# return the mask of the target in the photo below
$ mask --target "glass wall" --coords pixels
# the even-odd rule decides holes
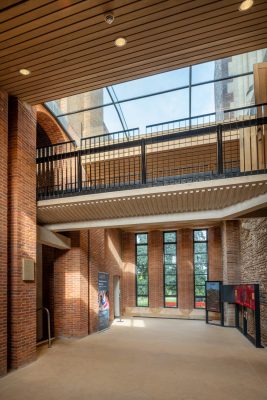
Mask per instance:
[[[148,233],[139,233],[135,235],[136,241],[136,307],[149,307],[149,296],[148,298],[149,293],[148,272]]]
[[[163,232],[164,262],[164,307],[172,308],[178,306],[177,287],[177,243],[176,232]]]
[[[208,230],[193,230],[193,234],[194,266],[194,298],[195,308],[205,308],[206,301],[205,296],[205,283],[208,277]]]
[[[212,113],[214,114],[203,122],[207,123],[223,117],[223,111],[255,104],[253,76],[253,65],[267,60],[267,48],[248,53],[208,62],[155,75],[64,98],[46,104],[72,136],[74,130],[77,136],[85,137],[98,135],[135,128],[140,128],[141,134],[146,132],[146,126],[163,122],[189,118],[187,126],[196,124],[199,120],[192,117]]]

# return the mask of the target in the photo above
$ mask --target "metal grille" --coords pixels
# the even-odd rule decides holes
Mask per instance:
[[[267,142],[266,131],[267,117],[263,117],[265,111],[263,105],[231,110],[218,114],[208,114],[188,119],[147,126],[144,134],[140,134],[139,129],[135,129],[86,138],[82,139],[80,148],[76,147],[75,142],[69,142],[43,148],[37,149],[37,195],[39,199],[61,196],[67,196],[81,193],[91,193],[116,190],[199,181],[263,172],[267,170]]]

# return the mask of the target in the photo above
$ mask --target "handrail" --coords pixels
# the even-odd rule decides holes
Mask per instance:
[[[76,154],[81,156],[100,153],[104,151],[108,151],[124,149],[132,147],[137,147],[143,144],[148,145],[155,143],[160,143],[180,139],[184,139],[190,137],[195,137],[200,136],[204,134],[216,133],[217,127],[220,126],[227,130],[234,126],[235,129],[266,124],[267,124],[267,117],[262,117],[258,118],[238,121],[234,120],[232,122],[208,125],[208,126],[200,128],[197,127],[193,129],[175,132],[176,133],[169,133],[165,135],[160,137],[156,136],[148,137],[140,139],[135,139],[131,141],[124,142],[112,144],[104,144],[98,147],[79,150],[76,150],[69,152],[41,157],[36,159],[36,163],[39,164],[45,162],[67,159],[72,157]]]
[[[52,347],[51,334],[51,329],[50,316],[50,312],[48,308],[44,307],[41,307],[37,309],[37,312],[41,310],[46,311],[47,316],[48,330],[48,348],[51,348]]]

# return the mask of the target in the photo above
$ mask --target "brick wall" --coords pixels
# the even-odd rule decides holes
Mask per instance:
[[[209,268],[209,280],[223,280],[222,256],[222,243],[221,230],[220,226],[216,226],[218,227],[213,227],[208,230],[208,246]]]
[[[177,240],[178,268],[178,307],[182,309],[188,310],[192,310],[194,307],[194,275],[193,252],[193,233],[191,229],[183,229],[178,231]]]
[[[43,284],[44,292],[48,291],[44,304],[46,303],[51,312],[51,317],[54,328],[55,336],[70,336],[81,337],[93,332],[97,331],[98,319],[98,272],[109,272],[110,309],[110,320],[114,319],[113,279],[114,275],[122,277],[121,240],[121,232],[117,229],[93,229],[89,231],[74,232],[66,233],[71,239],[71,250],[65,250],[51,249],[51,247],[43,246],[43,261],[44,279]],[[123,283],[121,278],[121,297],[122,303],[124,296]]]
[[[240,264],[241,276],[241,283],[260,283],[261,320],[261,325],[262,341],[267,347],[267,218],[257,218],[255,219],[245,219],[241,221],[240,228],[240,240],[241,260]]]
[[[81,337],[88,334],[88,231],[77,231],[67,234],[71,239],[71,250],[55,250],[54,273],[54,328],[56,336],[72,336]]]
[[[89,252],[90,256],[89,263],[89,307],[90,329],[90,333],[97,331],[98,317],[98,272],[107,272],[109,276],[110,313],[110,320],[114,319],[113,277],[116,275],[122,277],[122,266],[121,243],[121,232],[117,229],[92,229],[90,232],[90,248]],[[120,282],[121,290],[122,307],[123,309],[124,297],[124,283],[121,278]]]
[[[181,310],[186,310],[189,314],[194,308],[194,274],[193,251],[193,229],[181,229],[177,231],[177,247],[178,289],[178,303],[179,311],[167,309],[170,314],[180,313]],[[149,308],[151,311],[164,307],[163,300],[163,231],[149,231],[148,236],[149,280]],[[123,239],[123,248],[122,257],[124,270],[123,275],[124,288],[125,292],[124,306],[124,312],[126,307],[129,309],[136,307],[135,264],[135,233],[124,232],[122,237]],[[222,261],[221,238],[221,232],[220,227],[211,227],[208,232],[209,242],[209,279],[218,280],[222,280]],[[183,316],[186,313],[182,312]]]
[[[16,368],[34,359],[36,352],[36,282],[22,282],[22,258],[28,258],[36,262],[36,166],[35,162],[36,142],[36,115],[32,108],[12,97],[9,102],[9,209],[8,213],[9,221],[9,332],[9,364],[11,368]]]
[[[239,223],[238,219],[233,221],[223,221],[221,228],[222,230],[222,238],[223,280],[223,284],[234,284],[240,282],[240,236]],[[234,326],[235,322],[235,309],[234,305],[229,304],[225,303],[224,309],[225,325]]]
[[[122,237],[122,250],[123,272],[124,299],[123,306],[123,313],[126,307],[136,307],[136,292],[135,269],[135,234],[133,233],[123,232]]]
[[[149,274],[149,305],[151,308],[164,307],[163,300],[163,236],[161,231],[150,231],[148,237],[148,260],[149,264],[148,268]]]
[[[7,367],[7,221],[8,191],[8,186],[7,182],[8,178],[8,95],[4,92],[0,92],[0,180],[1,184],[0,199],[0,350],[0,376],[6,373]]]
[[[51,114],[44,106],[40,105],[36,105],[34,108],[37,114],[37,119],[39,130],[38,128],[37,143],[37,147],[41,147],[49,145],[50,143],[53,144],[61,143],[70,140],[66,134],[60,126],[56,120]]]

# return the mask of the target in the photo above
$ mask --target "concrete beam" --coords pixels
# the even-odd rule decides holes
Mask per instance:
[[[38,243],[59,249],[68,250],[66,249],[71,249],[71,239],[61,234],[53,232],[45,227],[39,226],[38,224],[37,229],[37,241]]]
[[[158,215],[110,219],[83,221],[67,223],[50,224],[44,225],[48,230],[55,231],[69,231],[96,228],[118,228],[129,227],[142,224],[143,225],[151,225],[163,223],[181,223],[190,222],[194,223],[198,222],[200,223],[212,221],[213,222],[229,219],[239,218],[244,214],[267,206],[267,193],[259,196],[219,210],[214,210],[191,212],[167,214]]]

